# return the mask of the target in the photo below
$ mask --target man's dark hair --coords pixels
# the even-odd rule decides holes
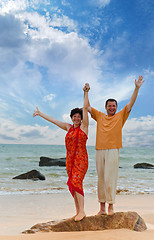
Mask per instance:
[[[108,99],[107,101],[106,99],[105,108],[107,106],[108,102],[115,102],[116,104],[117,105],[118,105],[117,102],[117,100],[113,99]]]
[[[81,117],[81,121],[83,118],[83,113],[82,108],[75,108],[71,110],[70,116],[72,119],[73,115],[76,115],[74,114],[79,113]]]

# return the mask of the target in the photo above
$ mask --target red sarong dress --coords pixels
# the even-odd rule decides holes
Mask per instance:
[[[74,198],[74,191],[78,192],[79,193],[84,196],[83,187],[83,180],[88,168],[88,156],[86,148],[87,136],[80,128],[80,126],[76,128],[72,126],[66,135],[65,139],[65,143],[67,152],[66,157],[66,168],[68,176],[68,180],[67,184],[72,195]]]

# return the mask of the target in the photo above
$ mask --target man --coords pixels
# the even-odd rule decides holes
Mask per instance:
[[[119,162],[119,149],[122,148],[122,128],[129,115],[130,112],[136,100],[139,90],[139,89],[144,81],[142,76],[139,76],[138,80],[135,79],[135,88],[129,102],[120,112],[116,113],[117,109],[117,101],[114,99],[107,99],[105,106],[107,115],[91,107],[89,102],[88,112],[89,111],[93,119],[97,122],[96,145],[96,165],[98,177],[98,199],[100,203],[100,210],[97,215],[106,214],[106,202],[108,205],[108,215],[114,214],[113,204],[115,203],[116,190],[118,174]],[[89,87],[88,84],[84,87]]]

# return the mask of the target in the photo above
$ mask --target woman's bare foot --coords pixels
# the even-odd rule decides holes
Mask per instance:
[[[76,215],[72,216],[74,217],[68,217],[70,218],[62,219],[66,221],[75,219]]]
[[[77,214],[75,215],[74,216],[67,219],[67,220],[71,220],[76,219],[74,218],[78,215]]]
[[[99,215],[106,215],[107,214],[106,211],[101,210],[97,213],[97,217]]]
[[[74,220],[77,221],[81,221],[85,216],[86,218],[86,214],[83,212],[81,213],[80,213],[76,215]]]

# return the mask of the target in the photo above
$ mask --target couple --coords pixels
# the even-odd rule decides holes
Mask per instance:
[[[105,106],[107,115],[91,107],[89,102],[88,95],[90,88],[89,84],[87,82],[83,88],[84,94],[84,98],[83,109],[76,108],[71,111],[70,115],[73,125],[63,122],[57,120],[40,112],[38,108],[37,108],[32,117],[38,116],[37,115],[53,123],[67,132],[65,139],[65,143],[67,152],[66,159],[66,168],[68,176],[68,180],[67,184],[74,199],[76,210],[76,214],[74,217],[74,221],[81,221],[85,216],[84,203],[83,180],[88,168],[88,157],[86,148],[86,144],[88,133],[88,124],[89,126],[88,111],[96,122],[97,121],[96,150],[96,165],[98,177],[98,199],[100,203],[100,210],[97,215],[106,214],[106,202],[108,205],[108,214],[110,215],[114,214],[113,204],[115,203],[116,188],[117,182],[119,163],[119,150],[122,146],[122,128],[129,115],[131,109],[134,104],[138,94],[139,89],[144,81],[142,76],[139,76],[138,81],[135,80],[135,89],[128,104],[121,111],[116,114],[117,108],[117,101],[114,99],[107,99]]]

